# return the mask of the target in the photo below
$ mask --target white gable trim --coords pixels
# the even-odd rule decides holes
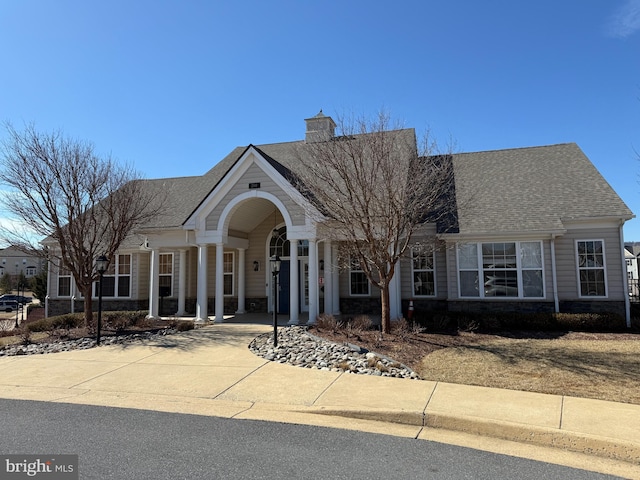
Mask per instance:
[[[260,168],[280,189],[308,212],[313,212],[316,218],[321,219],[321,215],[254,147],[250,146],[213,190],[190,216],[183,225],[183,229],[203,231],[206,229],[206,218],[216,207],[247,171],[254,164]],[[247,192],[250,196],[244,198],[244,194],[238,197],[245,199],[251,196],[268,199],[278,206],[283,216],[289,217],[288,212],[281,202],[274,196],[266,196],[256,195],[252,192]],[[229,206],[224,208],[227,215]],[[255,193],[265,193],[257,189]],[[234,199],[230,204],[237,205]],[[290,217],[287,226],[291,225]],[[221,218],[225,218],[225,213]]]

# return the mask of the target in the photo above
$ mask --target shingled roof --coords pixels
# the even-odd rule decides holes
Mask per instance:
[[[564,221],[596,219],[607,217],[630,219],[634,215],[575,143],[545,146],[456,154],[453,159],[456,184],[460,234],[477,234],[564,231]]]
[[[458,206],[458,225],[460,234],[478,234],[540,232],[562,232],[565,228],[564,221],[613,217],[630,220],[633,214],[574,142],[555,145],[457,154],[453,155],[455,182],[455,194]],[[203,176],[147,180],[147,188],[162,189],[167,194],[165,214],[159,216],[146,228],[157,229],[180,228],[192,213],[223,178],[248,147],[237,147]],[[255,145],[282,175],[287,169],[295,173],[299,156],[305,152],[305,141]],[[406,129],[403,134],[415,136],[413,129]]]

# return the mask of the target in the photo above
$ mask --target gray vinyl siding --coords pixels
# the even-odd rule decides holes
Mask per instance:
[[[276,225],[280,225],[282,221],[282,217],[278,211],[276,218],[270,217],[264,221],[249,234],[249,246],[246,252],[246,275],[245,279],[246,295],[247,298],[256,297],[265,297],[267,293],[267,289],[266,285],[269,281],[270,267],[268,255],[267,241]],[[257,273],[253,269],[253,262],[257,260],[260,264],[260,269]]]
[[[214,209],[207,217],[206,222],[206,230],[216,230],[220,216],[226,205],[236,197],[249,191],[248,184],[253,183],[260,182],[260,191],[266,192],[276,196],[283,203],[292,219],[293,225],[304,225],[305,221],[305,213],[303,208],[299,205],[286,193],[257,165],[253,163],[235,185],[227,193]]]
[[[447,270],[447,294],[449,299],[458,299],[458,281],[456,249],[456,243],[448,244],[445,252],[446,256]]]
[[[608,228],[571,230],[563,236],[556,239],[556,257],[558,288],[558,295],[560,300],[583,300],[589,297],[580,297],[579,292],[578,278],[576,260],[576,240],[604,240],[607,283],[607,300],[623,300],[625,296],[620,245],[619,230],[615,227]],[[594,301],[599,300],[595,297]]]

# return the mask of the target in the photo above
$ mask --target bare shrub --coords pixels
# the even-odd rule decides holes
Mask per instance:
[[[20,335],[22,345],[28,345],[32,343],[31,332],[30,330],[26,329],[22,329]]]
[[[333,333],[337,333],[340,328],[342,327],[342,323],[337,320],[333,315],[323,313],[323,314],[319,315],[317,319],[316,326],[319,330],[325,330],[329,331]]]

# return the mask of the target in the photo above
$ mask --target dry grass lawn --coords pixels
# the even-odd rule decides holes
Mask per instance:
[[[452,347],[432,352],[424,357],[416,369],[422,378],[429,380],[502,388],[640,404],[640,339],[609,340],[597,339],[558,339],[496,339],[465,346]]]
[[[311,332],[335,342],[350,342],[392,358],[412,368],[425,380],[483,386],[640,404],[640,335],[631,333],[529,332],[514,332],[506,334],[495,334],[462,332],[450,334],[440,334],[421,332],[399,332],[383,335],[369,331],[348,332],[318,327]]]

